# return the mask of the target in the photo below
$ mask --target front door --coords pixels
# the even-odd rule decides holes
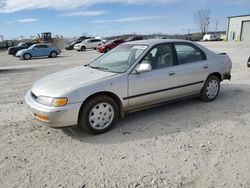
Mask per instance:
[[[154,47],[150,52],[146,54],[141,63],[148,63],[152,66],[152,70],[148,72],[140,73],[132,72],[128,77],[128,95],[127,100],[129,100],[129,109],[139,108],[145,106],[163,101],[169,99],[178,94],[178,88],[174,89],[174,88],[178,82],[178,76],[176,73],[176,63],[175,58],[173,53],[173,49],[171,44],[161,44]]]

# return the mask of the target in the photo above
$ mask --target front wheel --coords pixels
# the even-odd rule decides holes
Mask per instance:
[[[217,96],[220,90],[220,82],[219,78],[213,75],[211,76],[209,76],[205,83],[203,88],[201,92],[201,100],[209,102],[214,101]]]
[[[27,60],[31,59],[31,54],[27,53],[26,52],[23,56],[24,59]]]
[[[105,51],[106,54],[109,50],[110,52],[110,48],[107,48]]]
[[[118,118],[118,107],[114,100],[111,98],[107,96],[103,95],[100,95],[93,98],[92,98],[86,102],[80,112],[79,117],[78,125],[80,125],[84,130],[93,134],[100,134],[106,132],[111,129],[116,122]]]
[[[81,51],[85,51],[86,49],[85,45],[84,47],[83,45],[81,48]]]

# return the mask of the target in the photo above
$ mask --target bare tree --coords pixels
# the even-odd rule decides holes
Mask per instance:
[[[198,9],[195,13],[194,15],[196,24],[197,24],[201,31],[203,35],[207,33],[209,24],[210,24],[210,10],[208,9]]]

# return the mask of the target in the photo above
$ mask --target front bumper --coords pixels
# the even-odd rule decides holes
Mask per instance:
[[[98,50],[100,53],[104,53],[105,52],[105,48],[98,48]]]
[[[31,91],[29,91],[25,96],[25,101],[26,103],[29,107],[34,117],[35,118],[42,121],[46,125],[53,127],[63,127],[67,126],[76,125],[78,121],[78,116],[82,103],[70,104],[67,105],[62,107],[52,107],[43,105],[38,103],[33,99],[31,95]],[[47,119],[49,120],[44,120],[40,118],[41,116],[49,118]]]
[[[223,80],[231,80],[231,74],[229,73],[223,75]]]
[[[81,50],[81,46],[74,46],[74,50]]]

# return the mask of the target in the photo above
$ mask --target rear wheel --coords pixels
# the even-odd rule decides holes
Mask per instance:
[[[27,53],[26,52],[23,56],[24,59],[27,60],[31,59],[32,55],[31,57],[31,54]]]
[[[209,102],[214,101],[217,96],[220,90],[220,81],[218,77],[216,76],[212,75],[210,76],[209,76],[205,83],[203,88],[201,92],[201,100]]]
[[[57,57],[57,53],[54,51],[53,50],[50,54],[50,57],[54,58]]]
[[[79,117],[78,125],[80,125],[84,130],[93,134],[100,134],[106,132],[111,129],[116,122],[118,118],[118,107],[117,105],[112,98],[109,97],[104,95],[100,95],[93,98],[92,98],[86,102],[80,112]]]

